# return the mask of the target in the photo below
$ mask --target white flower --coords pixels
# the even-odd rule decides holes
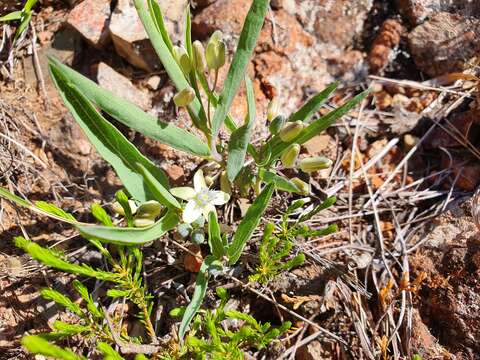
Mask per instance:
[[[175,196],[188,202],[187,203],[183,212],[183,221],[186,223],[191,223],[198,219],[202,214],[207,221],[208,219],[208,215],[211,211],[215,211],[215,206],[223,205],[228,202],[230,195],[222,191],[211,190],[207,187],[202,170],[198,170],[195,174],[193,180],[194,188],[188,187],[181,187],[173,188],[169,191]]]

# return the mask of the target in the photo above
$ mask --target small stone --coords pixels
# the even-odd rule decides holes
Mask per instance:
[[[119,0],[111,18],[110,27],[111,36],[116,50],[118,54],[126,59],[132,65],[148,72],[159,69],[161,65],[139,17],[132,0]],[[166,0],[161,0],[158,2],[165,20],[166,28],[174,43],[183,38],[184,30],[184,17],[187,0],[172,1]]]
[[[70,13],[68,17],[67,22],[80,33],[81,33],[84,38],[95,47],[101,49],[105,47],[109,40],[109,33],[108,28],[111,13],[110,0],[85,0],[75,7]]]
[[[183,168],[177,165],[169,165],[171,166],[167,166],[165,170],[168,175],[172,181],[173,183],[177,184],[181,183],[184,178],[184,172]]]
[[[188,245],[188,250],[192,253],[187,253],[184,258],[184,266],[185,270],[194,273],[198,273],[201,267],[203,260],[203,259],[200,246],[196,245],[197,244],[193,244],[189,246]]]
[[[160,88],[161,81],[161,77],[157,75],[153,75],[148,79],[146,84],[149,89],[152,90],[158,90],[159,86]]]
[[[97,76],[97,80],[100,86],[125,99],[137,105],[147,111],[151,105],[148,95],[134,86],[130,81],[130,80],[117,72],[105,63],[101,63],[98,65]]]
[[[399,10],[409,21],[413,25],[419,25],[427,18],[439,12],[451,11],[468,16],[477,16],[480,12],[480,2],[473,0],[455,0],[451,1],[439,0],[397,0],[397,5]]]
[[[391,19],[387,19],[382,25],[374,41],[370,52],[368,56],[368,60],[370,67],[372,73],[381,73],[390,63],[393,60],[395,51],[399,44],[400,43],[401,37],[405,30],[401,24],[397,20]]]

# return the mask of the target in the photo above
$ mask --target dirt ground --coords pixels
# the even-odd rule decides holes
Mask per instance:
[[[283,113],[289,114],[311,96],[337,79],[342,86],[321,112],[325,113],[369,86],[373,91],[365,103],[304,147],[305,155],[325,155],[334,161],[333,169],[315,174],[312,183],[316,196],[337,195],[337,205],[312,220],[310,225],[320,227],[336,222],[341,230],[333,235],[296,244],[296,248],[307,255],[307,264],[282,275],[266,288],[219,279],[213,286],[227,286],[237,308],[251,312],[257,319],[278,324],[287,318],[296,325],[287,338],[252,357],[268,359],[409,359],[416,353],[423,359],[480,359],[480,238],[475,209],[480,206],[472,196],[480,179],[478,71],[477,58],[480,53],[480,6],[471,1],[403,0],[394,1],[372,0],[274,0],[248,71],[254,83],[258,114],[264,115],[270,98],[278,95]],[[43,1],[37,5],[31,28],[13,49],[10,45],[15,26],[0,25],[0,185],[30,199],[50,201],[88,222],[88,207],[95,202],[110,203],[121,184],[110,167],[98,156],[61,102],[48,75],[47,56],[53,55],[96,81],[101,62],[125,77],[134,94],[146,101],[149,113],[188,128],[187,115],[177,113],[171,100],[175,90],[161,67],[150,71],[132,65],[110,41],[99,50],[66,21],[77,2]],[[59,316],[54,305],[40,298],[39,290],[47,285],[69,293],[73,278],[41,266],[13,246],[12,237],[25,234],[42,245],[54,246],[75,260],[97,264],[100,259],[72,229],[24,211],[0,199],[0,359],[30,359],[18,343],[24,334],[47,331],[51,323]],[[159,322],[161,337],[169,334],[173,325],[167,311],[186,301],[177,284],[192,292],[195,276],[184,268],[184,252],[155,243],[145,249],[148,279],[164,315]],[[194,3],[192,27],[194,38],[204,41],[214,30],[221,29],[232,54],[248,8],[245,0],[204,0]],[[173,184],[187,184],[200,161],[146,138],[116,123],[129,139],[168,173]],[[254,264],[258,241],[252,241],[237,271],[243,281]],[[230,112],[235,119],[242,119],[245,113],[245,94],[239,94]],[[254,143],[267,133],[264,116],[257,117]],[[0,15],[19,8],[19,1],[0,1]],[[278,195],[266,218],[274,218],[276,209],[285,208],[285,200]],[[206,304],[214,306],[214,290],[207,292]],[[219,77],[223,82],[227,67]]]

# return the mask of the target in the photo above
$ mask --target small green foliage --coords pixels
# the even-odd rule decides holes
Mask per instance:
[[[251,348],[259,350],[265,347],[288,330],[291,326],[291,323],[287,321],[277,328],[272,328],[269,323],[260,324],[252,315],[232,310],[226,312],[225,307],[228,300],[228,294],[226,290],[222,288],[217,288],[217,294],[220,299],[220,303],[215,311],[207,310],[201,310],[192,323],[192,328],[186,337],[184,353],[186,358],[191,358],[194,356],[199,359],[219,359],[236,360],[244,359],[244,351]],[[239,320],[242,324],[237,328],[232,328],[224,326],[226,324],[225,320]]]
[[[298,237],[302,237],[306,238],[331,234],[337,230],[336,224],[320,230],[313,230],[303,223],[308,220],[320,211],[329,207],[335,202],[335,198],[329,198],[324,202],[305,214],[300,216],[298,220],[292,223],[289,218],[291,214],[305,205],[304,200],[299,200],[293,203],[286,211],[277,230],[273,223],[268,223],[265,227],[264,232],[259,251],[258,265],[255,270],[255,273],[249,276],[249,280],[253,282],[258,281],[261,285],[266,285],[283,271],[287,271],[304,263],[305,259],[305,254],[298,254],[288,260],[284,260],[289,257],[294,245],[295,241]]]
[[[50,343],[46,340],[39,336],[30,335],[23,338],[22,341],[22,345],[30,352],[34,354],[39,354],[57,359],[66,360],[86,360],[84,356],[76,355],[71,349],[64,349]]]

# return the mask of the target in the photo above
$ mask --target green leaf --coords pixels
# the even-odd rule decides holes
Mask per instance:
[[[201,306],[206,293],[207,286],[209,277],[208,271],[212,262],[216,260],[211,256],[207,256],[202,264],[196,279],[195,289],[191,301],[185,310],[180,326],[179,331],[179,337],[182,341],[186,333],[188,327],[193,318]]]
[[[149,137],[179,150],[202,157],[208,157],[210,153],[208,146],[195,136],[187,131],[169,123],[162,122],[153,116],[146,113],[135,105],[127,101],[100,87],[95,83],[62,63],[58,59],[50,58],[50,69],[54,68],[67,81],[72,83],[86,97],[100,108],[125,125]]]
[[[102,312],[98,309],[93,300],[93,296],[89,293],[87,288],[78,280],[74,280],[73,282],[73,286],[77,292],[81,297],[87,304],[87,308],[92,315],[96,318],[100,318],[99,319],[103,318],[103,316]]]
[[[222,240],[220,227],[218,221],[217,217],[216,212],[213,211],[209,213],[208,232],[208,241],[210,248],[211,252],[216,259],[221,259],[226,253],[224,245]]]
[[[263,214],[267,207],[275,187],[274,184],[268,184],[249,208],[245,216],[240,223],[234,235],[233,241],[228,250],[229,262],[230,265],[234,265],[239,259],[244,247],[251,237],[254,231],[258,225]]]
[[[94,217],[105,226],[108,226],[113,227],[114,225],[110,217],[104,209],[99,204],[95,203],[94,202],[91,206],[91,212]]]
[[[123,245],[140,245],[157,239],[163,236],[167,232],[175,227],[180,221],[178,214],[169,210],[163,217],[154,224],[148,227],[142,228],[125,228],[117,227],[113,228],[105,226],[101,226],[84,224],[76,226],[80,233],[87,238],[92,238],[102,242]]]
[[[171,40],[165,25],[164,18],[162,13],[161,8],[156,0],[148,0],[148,8],[151,16],[157,28],[160,33],[165,44],[171,53],[173,53],[173,44]]]
[[[27,0],[24,6],[23,10],[26,12],[28,12],[32,10],[33,6],[35,6],[35,4],[39,1],[37,0]]]
[[[47,288],[41,289],[41,294],[44,299],[53,301],[58,304],[64,307],[73,313],[80,317],[85,316],[78,304],[74,303],[71,299],[59,292],[55,290]]]
[[[30,352],[34,354],[39,354],[57,359],[66,360],[87,360],[83,356],[77,355],[70,349],[63,349],[57,346],[50,343],[46,340],[38,336],[33,335],[29,335],[22,338],[21,342],[24,347]]]
[[[260,168],[259,173],[260,178],[266,183],[268,184],[273,183],[277,189],[285,191],[292,193],[301,193],[300,189],[293,183],[287,179],[272,172]]]
[[[167,207],[172,208],[176,208],[180,209],[181,206],[176,199],[175,199],[164,185],[158,181],[156,177],[152,174],[150,172],[146,167],[139,163],[137,165],[140,171],[144,178],[144,180],[148,187],[155,200]]]
[[[102,353],[103,357],[104,355],[104,360],[124,360],[124,358],[108,344],[104,342],[97,342],[97,350]]]
[[[267,144],[272,143],[272,152],[269,164],[270,164],[275,160],[293,143],[302,144],[306,142],[326,129],[349,111],[364,99],[369,93],[369,91],[364,91],[343,105],[332,111],[321,118],[313,122],[308,126],[294,139],[289,142],[282,142],[277,135]]]
[[[0,22],[14,21],[19,20],[22,18],[22,11],[15,11],[0,17]]]
[[[43,247],[33,242],[22,237],[15,237],[14,240],[16,246],[29,254],[34,259],[47,266],[70,273],[92,277],[100,280],[113,281],[117,281],[117,276],[116,274],[100,270],[96,270],[85,264],[79,265],[70,263],[60,258],[58,254],[51,250]]]
[[[310,220],[310,219],[321,211],[331,207],[332,206],[336,203],[337,199],[335,196],[333,196],[328,198],[309,212],[299,218],[298,222],[304,222]]]
[[[164,40],[162,35],[157,29],[154,21],[145,6],[144,0],[134,0],[135,7],[152,44],[169,77],[174,84],[178,91],[180,91],[190,86],[183,72],[180,68]],[[202,114],[202,109],[199,98],[195,98],[188,106],[189,112],[194,122],[199,125],[200,129],[206,133],[210,132],[209,131],[206,125],[206,121],[205,114]],[[210,155],[209,150],[204,154],[205,148],[202,147],[202,152],[199,152],[200,149],[192,153],[197,155],[206,157]],[[179,138],[180,144],[184,142],[183,146],[194,145],[186,143],[190,140]],[[206,146],[203,142],[202,146]]]
[[[255,123],[256,111],[254,94],[251,80],[246,75],[245,79],[247,98],[248,110],[247,117],[244,125],[234,131],[231,135],[228,146],[228,150],[227,173],[228,177],[231,182],[237,177],[243,167],[245,160],[248,145],[249,145],[253,127]]]
[[[71,324],[56,320],[53,324],[53,328],[57,331],[63,334],[70,336],[87,332],[90,332],[92,329],[88,326],[75,324]]]
[[[154,173],[158,180],[164,184],[169,184],[166,175],[149,160],[140,153],[136,147],[127,140],[124,135],[101,115],[90,102],[75,86],[70,83],[56,67],[52,66],[51,71],[56,85],[62,97],[65,104],[72,114],[75,119],[102,157],[112,165],[120,179],[131,195],[141,202],[145,202],[154,198],[149,192],[142,175],[138,172],[136,164],[139,163]]]
[[[334,82],[321,92],[317,94],[310,99],[296,112],[289,117],[289,121],[295,121],[299,120],[304,122],[308,122],[318,111],[325,102],[330,96],[337,88],[339,84],[338,82]]]
[[[71,218],[67,216],[60,216],[51,211],[47,211],[43,209],[36,206],[28,201],[17,196],[11,193],[7,190],[1,187],[0,188],[0,196],[21,206],[45,216],[58,220],[72,224],[76,224],[79,223],[73,217]]]
[[[14,39],[14,43],[16,43],[16,42],[25,31],[27,29],[32,17],[32,15],[31,11],[25,11],[25,9],[22,13],[21,22],[18,28],[17,29]]]
[[[191,16],[190,5],[188,4],[186,9],[185,10],[186,15],[185,18],[185,45],[187,53],[191,61],[193,61],[193,49],[192,45],[191,28]]]
[[[35,206],[39,209],[54,216],[55,217],[59,217],[67,221],[68,222],[76,222],[76,220],[74,216],[69,213],[66,212],[62,209],[53,204],[48,203],[44,201],[35,201]]]
[[[247,15],[234,56],[231,63],[224,85],[222,92],[219,98],[218,105],[212,120],[212,132],[213,138],[217,136],[220,129],[228,114],[231,105],[240,85],[257,42],[258,37],[262,28],[269,4],[269,0],[254,0]]]

